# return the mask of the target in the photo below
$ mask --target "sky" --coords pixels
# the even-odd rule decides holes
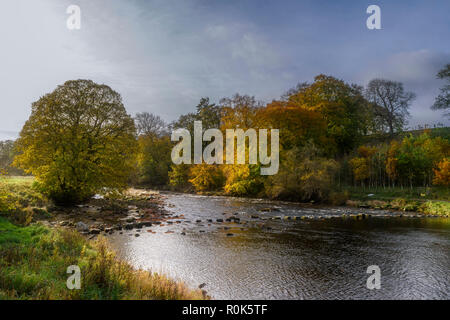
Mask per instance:
[[[106,84],[121,94],[128,113],[149,112],[159,115],[168,122],[194,110],[201,97],[210,97],[213,102],[236,93],[251,95],[266,102],[276,99],[299,82],[311,81],[320,73],[334,76],[347,82],[365,86],[374,77],[403,82],[406,90],[415,92],[417,97],[411,107],[409,126],[443,124],[450,125],[440,112],[429,110],[443,82],[436,78],[436,73],[450,62],[450,0],[333,1],[317,0],[141,0],[2,0],[0,7],[0,140],[16,138],[31,111],[31,103],[68,80],[87,79]],[[366,26],[367,6],[377,4],[381,9],[381,30],[369,30]],[[70,15],[66,13],[68,5],[78,5],[81,10],[81,30],[69,30],[65,24]]]

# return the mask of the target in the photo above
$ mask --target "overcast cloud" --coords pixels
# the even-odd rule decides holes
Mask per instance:
[[[93,0],[2,0],[0,14],[0,78],[1,98],[0,139],[15,138],[29,115],[31,103],[66,80],[83,78],[106,84],[122,94],[126,108],[130,114],[146,111],[161,115],[167,122],[193,110],[201,97],[208,96],[215,100],[238,92],[252,95],[269,102],[300,81],[312,81],[315,75],[323,73],[363,85],[376,76],[403,82],[407,90],[414,91],[418,96],[412,107],[410,125],[443,123],[448,125],[439,112],[431,111],[430,107],[442,84],[435,76],[439,69],[450,62],[449,27],[450,1],[326,1],[206,0],[176,1],[169,0],[147,1]],[[382,30],[368,30],[365,25],[367,5],[377,3],[382,9]],[[82,30],[71,31],[66,28],[66,9],[69,4],[80,5],[82,12]]]

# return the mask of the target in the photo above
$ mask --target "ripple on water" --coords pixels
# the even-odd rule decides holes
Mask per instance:
[[[167,273],[173,277],[183,280],[193,287],[206,282],[206,289],[214,298],[222,299],[450,299],[450,277],[448,273],[450,262],[450,220],[436,219],[396,218],[388,219],[375,217],[386,213],[375,211],[364,211],[374,215],[371,219],[359,220],[339,218],[343,213],[362,212],[359,210],[340,208],[307,208],[295,204],[257,199],[245,199],[167,193],[167,210],[175,214],[183,214],[190,222],[149,228],[156,233],[142,232],[138,238],[128,236],[128,232],[111,236],[111,241],[120,254],[136,266]],[[370,290],[366,289],[367,267],[374,264],[380,266],[382,274],[382,290]],[[276,216],[293,216],[330,217],[325,219],[289,220],[262,220],[261,217],[271,218]],[[241,219],[240,223],[215,221],[234,215]],[[268,207],[276,210],[261,212]],[[258,219],[252,219],[250,215],[258,215]],[[195,220],[203,220],[201,227]],[[227,233],[232,233],[233,237],[227,237]]]

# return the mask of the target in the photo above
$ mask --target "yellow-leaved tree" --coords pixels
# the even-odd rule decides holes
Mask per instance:
[[[42,191],[59,204],[70,204],[83,201],[104,188],[123,189],[134,167],[136,150],[136,131],[133,119],[127,114],[120,95],[108,86],[97,84],[89,80],[72,80],[60,85],[51,93],[45,95],[32,104],[31,116],[24,125],[16,144],[18,154],[13,161],[15,165],[34,175]]]

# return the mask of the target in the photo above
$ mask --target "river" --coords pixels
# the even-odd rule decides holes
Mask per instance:
[[[276,201],[169,193],[163,193],[166,198],[166,209],[174,215],[184,214],[184,219],[178,219],[181,223],[166,224],[142,229],[138,238],[135,230],[116,233],[108,237],[116,251],[136,267],[164,273],[195,288],[203,282],[207,285],[203,288],[215,299],[450,299],[450,219],[441,218],[393,217],[388,212],[364,209],[336,208],[320,208]],[[378,265],[381,271],[381,288],[370,290],[366,287],[367,269],[371,265]],[[363,212],[372,216],[362,220],[347,216]],[[225,220],[234,217],[240,219],[239,223]]]

